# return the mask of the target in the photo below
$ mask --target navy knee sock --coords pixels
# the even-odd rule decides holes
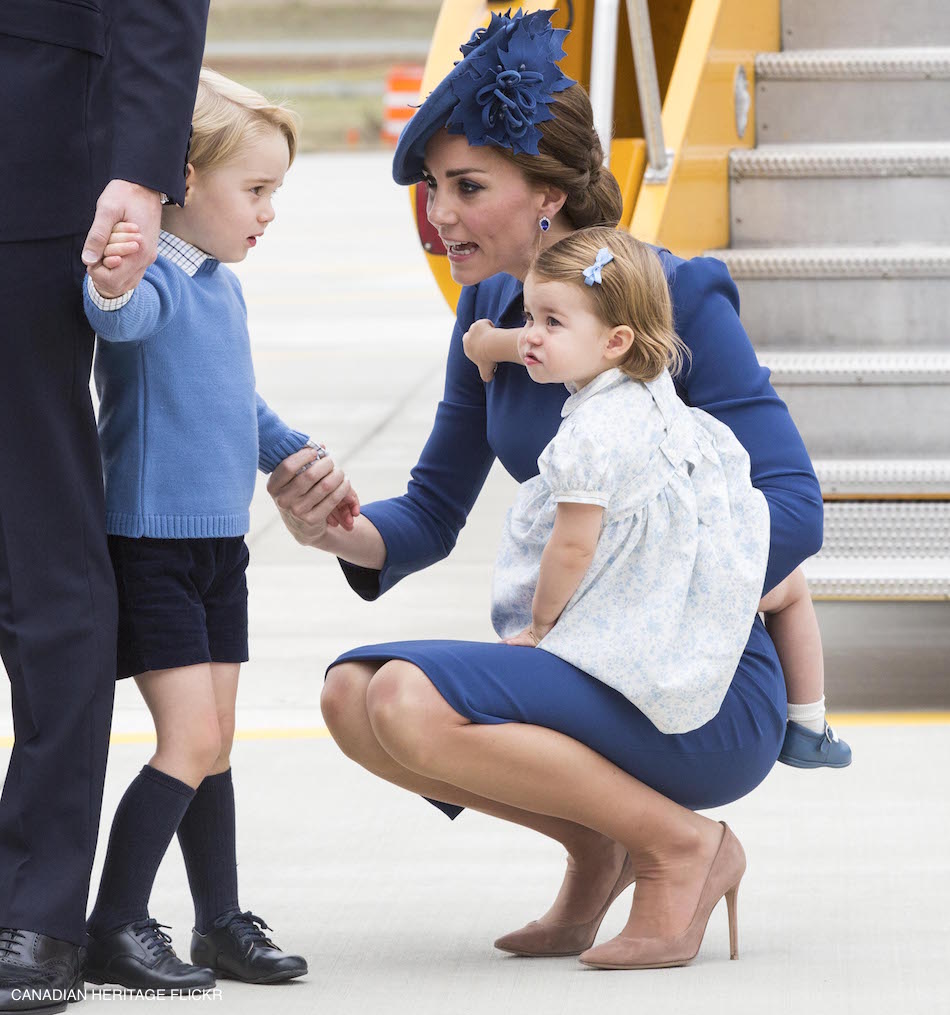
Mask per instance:
[[[87,923],[89,933],[101,936],[135,921],[148,918],[148,902],[156,874],[173,836],[195,793],[190,786],[146,764],[129,786],[120,802],[114,817],[96,903]]]
[[[178,837],[184,859],[195,908],[195,929],[204,935],[211,929],[216,918],[226,913],[239,911],[236,860],[234,791],[230,769],[222,773],[205,777],[178,828]]]

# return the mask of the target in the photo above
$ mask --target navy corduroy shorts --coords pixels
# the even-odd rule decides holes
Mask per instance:
[[[119,608],[117,675],[119,679],[152,670],[168,669],[209,662],[238,663],[248,660],[248,625],[246,568],[250,557],[243,537],[178,539],[164,538],[109,536],[108,542],[117,584]]]

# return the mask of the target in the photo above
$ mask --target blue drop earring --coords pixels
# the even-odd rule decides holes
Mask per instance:
[[[542,232],[546,232],[550,229],[551,223],[549,218],[545,216],[542,216],[539,221],[539,227]]]

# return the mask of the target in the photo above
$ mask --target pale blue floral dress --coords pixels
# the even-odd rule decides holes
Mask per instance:
[[[542,552],[552,532],[558,502],[594,503],[605,508],[601,533],[592,563],[552,631],[540,643],[539,648],[562,658],[624,694],[662,733],[683,733],[702,726],[717,714],[747,643],[762,593],[769,548],[770,518],[765,496],[751,486],[749,456],[727,425],[679,400],[668,372],[651,382],[637,382],[613,368],[572,394],[564,404],[560,429],[538,458],[539,475],[522,484],[507,517],[494,572],[492,622],[500,638],[512,636],[529,625]]]

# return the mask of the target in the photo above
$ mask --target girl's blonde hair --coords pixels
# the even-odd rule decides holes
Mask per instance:
[[[634,331],[634,340],[625,357],[616,365],[634,380],[647,381],[655,379],[667,368],[675,377],[689,357],[689,351],[674,330],[672,306],[667,279],[659,258],[651,248],[624,232],[602,226],[579,230],[538,253],[529,272],[539,281],[554,281],[576,285],[586,293],[598,317],[607,327],[628,326]],[[601,269],[601,282],[587,286],[583,271],[594,264],[600,249],[606,247],[614,258]]]
[[[299,115],[281,104],[272,104],[261,94],[207,68],[201,69],[192,123],[193,131],[188,160],[198,170],[211,170],[232,160],[246,142],[256,140],[270,130],[277,129],[287,141],[291,164],[296,154],[298,143]]]

